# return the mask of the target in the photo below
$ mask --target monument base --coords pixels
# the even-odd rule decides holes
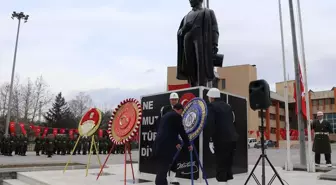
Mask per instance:
[[[205,87],[193,87],[175,91],[171,91],[150,95],[143,96],[141,99],[143,117],[140,130],[139,159],[139,172],[151,174],[155,174],[156,170],[154,166],[155,162],[151,157],[152,149],[157,129],[157,118],[159,117],[161,108],[170,104],[169,101],[169,97],[170,93],[175,92],[179,95],[181,104],[185,104],[196,96],[204,99],[208,104],[208,99],[206,95],[209,89]],[[237,148],[235,152],[235,156],[233,170],[234,174],[245,173],[248,171],[248,162],[247,135],[248,131],[247,126],[247,102],[246,98],[231,94],[226,92],[221,92],[221,99],[231,105],[235,116],[235,124],[237,132],[239,135],[239,140],[237,143]],[[194,141],[195,149],[199,153],[200,161],[204,166],[206,177],[211,178],[215,177],[216,173],[216,166],[215,155],[210,151],[208,136],[204,135],[203,131],[199,138]],[[189,159],[189,153],[187,149],[183,149],[177,160],[177,175],[181,178],[190,178],[190,166],[193,165],[194,179],[196,179],[203,176],[198,164],[196,160],[191,163]],[[196,156],[192,157],[195,159]]]

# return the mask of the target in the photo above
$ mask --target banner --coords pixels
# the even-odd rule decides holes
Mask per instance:
[[[75,129],[70,129],[69,132],[69,138],[72,139],[73,139],[74,130],[73,132],[73,130]]]
[[[179,90],[179,89],[183,89],[191,87],[190,84],[181,84],[177,85],[168,85],[168,91]]]

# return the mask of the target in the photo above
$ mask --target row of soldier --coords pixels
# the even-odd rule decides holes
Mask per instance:
[[[70,155],[75,146],[78,136],[74,136],[72,139],[64,135],[58,135],[55,137],[49,137],[43,138],[37,137],[35,140],[35,145],[34,150],[37,156],[41,154],[48,155],[49,158],[52,155]],[[92,142],[91,137],[81,137],[72,155],[88,155]],[[96,144],[99,154],[107,154],[111,148],[113,144],[107,136],[98,139],[98,137],[94,135]],[[119,146],[111,153],[115,154],[119,153],[123,154],[125,149],[121,146]],[[92,149],[94,155],[96,155],[96,151],[93,145]]]
[[[17,155],[25,156],[28,148],[28,139],[26,136],[22,135],[16,136],[18,135],[12,134],[10,135],[8,135],[0,136],[0,151],[1,155],[8,156],[13,156],[13,152],[16,156]]]

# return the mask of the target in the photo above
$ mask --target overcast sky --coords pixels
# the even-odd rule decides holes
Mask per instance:
[[[185,0],[149,0],[145,1],[135,0],[102,0],[98,1],[84,0],[61,0],[55,1],[33,0],[2,1],[0,8],[0,83],[10,80],[11,69],[17,25],[17,21],[10,18],[12,11],[22,11],[30,15],[28,23],[22,24],[19,43],[16,72],[21,79],[32,78],[42,75],[50,85],[53,92],[62,91],[66,94],[76,91],[101,89],[106,88],[117,88],[121,91],[135,91],[139,89],[147,89],[163,91],[166,83],[166,67],[176,65],[176,32],[182,18],[190,9],[189,2]],[[225,54],[224,65],[257,64],[258,77],[266,79],[271,84],[283,80],[278,7],[278,0],[210,0],[210,5],[215,11],[219,23],[220,33],[219,51]],[[336,68],[336,28],[335,24],[336,10],[336,0],[303,0],[301,4],[306,52],[309,89],[331,89],[335,84],[334,72]],[[288,5],[287,0],[282,2],[285,33],[287,68],[290,78],[294,77],[294,70]]]

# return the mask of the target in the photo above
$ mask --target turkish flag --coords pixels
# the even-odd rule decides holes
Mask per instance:
[[[180,103],[184,106],[190,101],[194,98],[197,97],[192,93],[185,93],[185,95],[184,93],[180,99]]]
[[[15,122],[10,122],[10,124],[9,128],[11,133],[14,133],[15,131]]]
[[[305,88],[303,82],[302,74],[300,64],[299,65],[300,79],[300,83],[301,99],[302,112],[304,119],[308,120],[307,119],[306,102],[305,99]],[[296,84],[294,81],[294,98],[295,102],[297,102],[296,99]],[[298,112],[297,107],[297,103],[295,107],[296,115]]]
[[[39,126],[35,127],[35,134],[36,138],[40,133],[41,131],[41,128],[42,127]]]
[[[72,129],[70,129],[69,132],[69,138],[72,139],[73,139],[74,130]]]
[[[63,128],[61,128],[60,131],[61,134],[64,134],[65,133],[65,129]]]
[[[24,127],[24,123],[19,123],[21,130],[22,134],[25,135],[26,135],[26,131]]]
[[[53,135],[56,136],[58,132],[58,128],[53,128]]]
[[[168,91],[176,90],[183,89],[191,87],[191,85],[189,84],[181,84],[177,85],[168,85]]]
[[[98,134],[99,138],[102,138],[103,136],[103,130],[101,129],[99,129]]]

